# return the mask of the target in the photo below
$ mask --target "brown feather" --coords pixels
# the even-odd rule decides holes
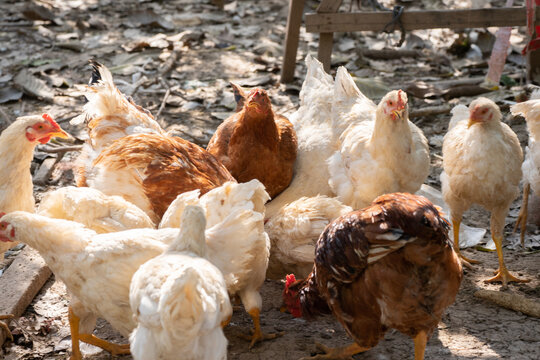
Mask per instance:
[[[141,174],[144,191],[151,203],[156,216],[161,217],[171,202],[181,193],[197,189],[203,194],[214,188],[219,186],[228,181],[235,181],[226,168],[209,153],[202,148],[181,138],[154,134],[137,134],[124,137],[116,140],[99,155],[94,164],[103,166],[112,170],[124,168],[136,169]]]
[[[284,116],[275,116],[268,101],[269,111],[262,113],[258,113],[249,110],[249,103],[243,96],[244,108],[224,121],[218,128],[207,146],[207,150],[219,159],[239,182],[246,182],[256,178],[265,185],[267,191],[272,198],[276,196],[287,187],[292,179],[294,163],[297,153],[297,141],[296,134],[292,125]],[[267,99],[266,91],[264,95]]]
[[[375,346],[388,328],[394,328],[412,337],[425,330],[429,336],[436,327],[446,307],[453,303],[462,278],[461,265],[448,239],[448,223],[426,198],[410,194],[397,193],[384,195],[376,199],[370,207],[344,215],[328,225],[318,241],[314,267],[310,280],[300,291],[325,299],[331,310],[357,344],[363,347]],[[302,313],[311,312],[308,308],[316,300],[305,298],[301,300]]]

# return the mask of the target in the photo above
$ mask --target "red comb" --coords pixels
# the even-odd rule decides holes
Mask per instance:
[[[398,90],[398,104],[397,104],[399,108],[404,108],[405,106],[405,104],[402,99],[402,92],[403,92],[402,90]]]
[[[46,113],[45,112],[42,116],[42,118],[50,123],[53,127],[57,129],[61,129],[60,127],[50,115]]]
[[[292,284],[297,281],[296,280],[296,279],[294,274],[288,274],[290,275],[286,275],[286,285],[285,285],[287,288]]]
[[[4,212],[0,212],[0,218],[4,216],[5,215],[7,214]]]

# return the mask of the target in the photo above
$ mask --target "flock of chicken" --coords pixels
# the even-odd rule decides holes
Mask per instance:
[[[251,345],[283,334],[263,334],[259,320],[262,302],[259,290],[266,278],[286,278],[282,303],[293,316],[313,317],[320,313],[333,313],[354,340],[354,344],[338,350],[319,346],[325,353],[314,357],[321,359],[344,359],[375,346],[390,327],[415,338],[415,359],[423,359],[425,346],[445,310],[455,299],[462,277],[461,262],[469,266],[472,261],[459,254],[459,227],[463,214],[473,202],[491,211],[491,233],[497,247],[500,267],[492,281],[525,281],[512,276],[504,265],[502,250],[503,224],[511,202],[518,196],[523,155],[516,135],[501,119],[501,112],[493,101],[480,97],[467,107],[456,106],[443,147],[444,171],[441,176],[443,195],[451,210],[455,246],[448,239],[450,225],[439,210],[425,198],[409,194],[418,191],[428,175],[430,166],[429,147],[421,130],[408,120],[408,96],[401,90],[389,92],[377,106],[361,93],[344,67],[339,68],[334,81],[318,61],[308,55],[306,76],[300,96],[301,105],[289,120],[273,112],[267,93],[259,88],[247,92],[233,84],[238,111],[219,126],[206,149],[167,133],[153,118],[151,114],[118,91],[108,70],[95,61],[84,110],[89,137],[75,165],[77,186],[48,192],[35,211],[30,166],[35,146],[56,137],[69,137],[49,115],[19,118],[0,135],[0,160],[2,167],[0,210],[6,213],[0,220],[0,249],[2,253],[20,241],[38,250],[58,279],[64,282],[70,295],[69,321],[72,337],[72,359],[81,359],[80,340],[100,347],[114,354],[130,354],[140,359],[222,359],[227,357],[227,341],[222,330],[233,314],[230,300],[239,299],[254,321]],[[540,129],[536,123],[540,100],[533,100],[513,106],[512,111],[526,116],[531,136],[524,167],[527,185],[540,192],[540,162],[534,136]],[[115,345],[92,335],[98,317],[103,318],[130,341],[130,345]],[[527,206],[523,206],[519,224],[525,225]]]

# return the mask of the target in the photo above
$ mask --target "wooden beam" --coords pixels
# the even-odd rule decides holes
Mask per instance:
[[[296,63],[296,59],[299,40],[299,34],[302,21],[303,10],[305,2],[305,0],[290,0],[286,34],[284,55],[280,83],[290,83],[294,78],[294,74]]]
[[[37,251],[27,246],[17,255],[13,262],[3,274],[0,278],[0,314],[12,314],[16,317],[20,317],[50,276],[51,272]],[[0,326],[0,348],[7,336]]]
[[[430,29],[439,28],[461,29],[466,28],[502,27],[511,26],[526,26],[526,9],[522,7],[510,8],[470,9],[424,11],[405,10],[401,19],[406,30]],[[305,14],[306,32],[319,33],[358,31],[382,31],[385,25],[392,20],[392,12],[364,12],[360,13],[331,13]],[[540,22],[540,12],[536,12],[536,23]]]
[[[336,13],[339,9],[340,5],[341,7],[342,0],[322,0],[316,11],[319,13]]]

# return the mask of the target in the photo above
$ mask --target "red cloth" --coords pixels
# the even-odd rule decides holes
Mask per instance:
[[[526,0],[527,18],[527,28],[528,34],[531,39],[527,46],[523,49],[522,54],[524,55],[529,52],[540,48],[540,26],[534,26],[534,20],[535,8],[540,5],[540,0]]]

